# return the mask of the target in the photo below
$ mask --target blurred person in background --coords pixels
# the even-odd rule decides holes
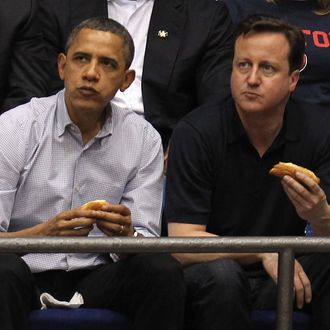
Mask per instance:
[[[1,113],[23,103],[30,101],[31,97],[38,96],[47,96],[47,74],[43,51],[44,51],[41,32],[38,17],[38,5],[37,0],[0,0],[0,46],[1,50],[0,55],[0,113]]]

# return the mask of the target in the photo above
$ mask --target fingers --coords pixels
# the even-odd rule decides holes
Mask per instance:
[[[299,262],[295,260],[294,269],[293,289],[295,296],[297,306],[299,309],[303,308],[305,303],[310,303],[312,298],[312,293],[311,284],[307,276]],[[278,275],[278,255],[273,253],[266,253],[262,255],[262,262],[265,270],[275,283],[277,283]]]
[[[91,211],[94,213],[90,214],[98,221],[96,223],[98,228],[108,235],[110,236],[115,235],[119,235],[126,236],[131,234],[133,230],[131,223],[131,214],[130,209],[123,205],[116,205],[110,204],[102,207],[102,211]]]
[[[311,193],[315,194],[321,191],[320,187],[315,181],[305,174],[301,172],[296,172],[295,178],[296,180],[294,181],[297,181],[303,184],[304,187],[308,189]]]
[[[93,221],[99,223],[104,222],[109,222],[109,229],[115,232],[120,232],[122,225],[126,227],[131,227],[131,213],[129,208],[124,205],[119,205],[109,204],[102,206],[102,211],[90,210],[84,210],[76,209],[69,211],[63,212],[63,218],[67,218],[69,221],[73,217],[77,217],[90,218],[95,220]],[[104,228],[104,224],[99,226]]]
[[[309,280],[309,279],[304,271],[300,272],[299,271],[299,276],[303,284],[305,290],[304,291],[304,295],[305,301],[306,303],[310,303],[312,300],[312,288],[311,283]]]
[[[315,204],[316,202],[317,204],[317,199],[315,202],[315,197],[310,194],[310,192],[309,192],[298,183],[295,187],[283,184],[284,191],[285,191],[292,204],[297,208],[298,207],[302,208],[302,207],[308,210],[312,209]]]
[[[299,216],[303,219],[310,221],[314,221],[320,218],[325,215],[328,211],[328,205],[324,191],[311,179],[302,173],[296,173],[297,180],[289,176],[284,176],[281,182],[284,190],[290,200],[294,206]]]
[[[130,223],[128,224],[124,224],[116,223],[105,221],[98,221],[96,224],[97,227],[108,236],[132,236],[134,232],[134,230]]]
[[[103,205],[101,211],[92,211],[87,215],[96,219],[96,226],[104,233],[108,236],[132,236],[134,232],[131,222],[131,213],[129,208],[124,205],[116,204],[109,204],[107,205]]]
[[[96,225],[100,230],[108,236],[116,236],[123,235],[123,234],[125,230],[125,226],[120,224],[103,221],[99,221]]]
[[[318,197],[322,195],[322,191],[318,185],[311,179],[303,173],[297,173],[296,176],[297,180],[289,176],[284,176],[281,182],[284,189],[289,196],[294,200],[301,203],[311,199],[312,197],[316,196]]]
[[[102,211],[108,212],[116,214],[119,214],[123,216],[130,216],[131,214],[130,210],[127,206],[119,204],[110,204],[102,206]]]
[[[86,218],[82,217],[76,218],[70,218],[70,212],[66,211],[59,214],[55,217],[48,220],[44,227],[45,229],[44,234],[48,236],[86,236],[93,228],[93,224],[97,221],[92,218]]]
[[[117,205],[110,204],[102,206],[102,211],[74,209],[62,212],[48,221],[45,225],[45,235],[54,236],[87,236],[89,232],[93,229],[94,224],[97,223],[98,228],[106,234],[110,236],[117,235],[129,236],[133,235],[134,231],[131,225],[131,211],[124,205]]]
[[[102,221],[106,221],[121,225],[130,225],[131,221],[131,216],[129,215],[126,216],[124,215],[112,212],[96,211],[95,210],[96,213],[92,216],[95,218]]]
[[[312,299],[312,293],[311,284],[306,274],[300,264],[296,261],[295,260],[294,281],[294,289],[296,301],[297,308],[302,309],[304,305],[305,302],[310,303]]]
[[[60,231],[58,236],[88,236],[89,232],[93,229],[93,225],[89,226],[83,227],[76,227],[72,229],[65,229]]]

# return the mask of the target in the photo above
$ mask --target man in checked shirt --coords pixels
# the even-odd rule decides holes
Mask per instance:
[[[32,99],[30,103],[15,108],[0,117],[0,237],[61,236],[158,236],[160,231],[160,220],[162,193],[163,152],[160,136],[149,123],[129,110],[126,111],[108,103],[118,91],[127,89],[134,79],[135,72],[129,68],[134,54],[134,44],[127,30],[117,22],[106,18],[91,18],[78,25],[73,31],[67,42],[66,54],[60,54],[58,63],[59,73],[65,84],[65,89],[57,94],[46,98]],[[22,329],[31,310],[40,307],[39,292],[48,292],[59,300],[69,300],[76,291],[84,297],[84,307],[112,308],[127,314],[136,329],[180,329],[182,324],[184,299],[184,287],[181,269],[178,262],[169,255],[144,255],[118,256],[87,253],[81,254],[28,254],[21,257],[14,255],[0,255],[0,318],[1,330]],[[93,199],[104,199],[108,201],[100,211],[79,209],[81,205]]]

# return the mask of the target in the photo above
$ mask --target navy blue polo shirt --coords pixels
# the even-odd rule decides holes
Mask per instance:
[[[184,118],[177,126],[172,137],[169,158],[167,181],[165,213],[167,221],[206,225],[209,232],[222,236],[280,236],[303,235],[306,222],[299,218],[294,208],[281,186],[280,179],[269,174],[269,170],[279,161],[292,162],[312,170],[321,178],[321,185],[328,197],[330,193],[330,110],[309,106],[302,106],[290,100],[287,106],[282,129],[267,152],[261,157],[250,143],[243,126],[235,109],[234,100],[230,99],[222,104],[201,107]]]

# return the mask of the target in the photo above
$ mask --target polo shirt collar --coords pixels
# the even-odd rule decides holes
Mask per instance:
[[[292,141],[292,142],[300,140],[301,134],[302,134],[301,129],[303,126],[304,116],[303,118],[303,113],[300,109],[300,108],[299,104],[290,99],[286,106],[284,118],[283,127],[282,129],[284,132],[285,139],[288,141]]]
[[[299,112],[299,105],[290,99],[286,107],[284,117],[283,126],[279,134],[283,136],[285,140],[290,141],[299,141],[301,134],[301,129],[303,121],[303,116]],[[244,136],[247,137],[246,132],[242,123],[236,110],[235,104],[232,98],[227,101],[225,110],[227,114],[227,128],[228,132],[227,135],[228,143],[232,143],[238,140]]]
[[[237,141],[244,136],[246,136],[246,132],[240,119],[236,110],[236,107],[233,99],[231,97],[226,103],[226,109],[225,107],[227,122],[227,139],[228,143],[233,143],[233,142]]]

